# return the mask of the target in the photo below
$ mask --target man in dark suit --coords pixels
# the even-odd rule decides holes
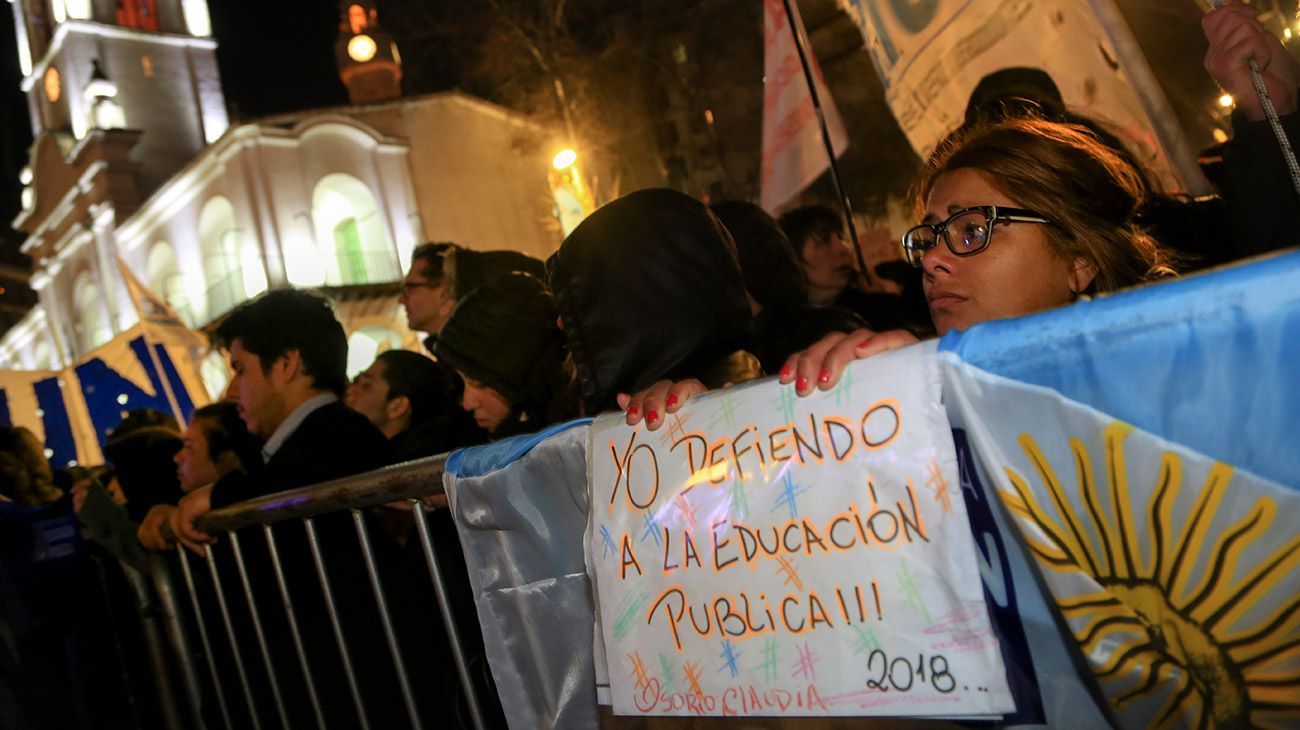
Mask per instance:
[[[346,386],[346,337],[327,300],[315,294],[294,290],[275,290],[239,306],[216,330],[216,340],[229,352],[232,374],[226,397],[235,402],[250,432],[265,440],[261,470],[233,472],[183,498],[172,517],[173,530],[183,543],[198,551],[216,539],[194,528],[194,520],[207,511],[268,494],[370,471],[395,461],[388,440],[366,417],[345,406],[339,398]],[[368,715],[379,726],[403,722],[405,714],[385,642],[351,516],[346,510],[312,519]],[[355,717],[305,531],[296,519],[276,524],[273,530],[315,687],[324,716]],[[310,719],[314,712],[291,639],[261,528],[240,530],[240,546],[256,598],[255,614],[262,621],[280,694],[290,718]],[[392,563],[395,548],[376,531],[368,531],[378,563]],[[385,584],[390,609],[402,609],[401,585]],[[274,724],[271,699],[263,691],[258,699],[259,714]],[[256,665],[257,650],[247,643],[246,662]]]

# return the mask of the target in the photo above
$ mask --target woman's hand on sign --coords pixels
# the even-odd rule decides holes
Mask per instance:
[[[1254,60],[1278,113],[1285,116],[1294,112],[1297,107],[1296,91],[1300,83],[1300,66],[1279,41],[1258,19],[1258,10],[1237,0],[1233,0],[1206,14],[1201,21],[1209,45],[1204,60],[1205,68],[1213,79],[1234,98],[1238,107],[1251,121],[1262,121],[1265,117],[1261,102],[1254,87],[1249,62]]]
[[[170,516],[170,524],[173,532],[179,541],[192,551],[201,556],[205,554],[204,546],[215,543],[216,539],[194,527],[194,520],[211,510],[211,486],[206,486],[195,490],[181,499],[175,510]]]
[[[851,361],[868,357],[886,351],[900,348],[918,342],[918,338],[907,330],[891,330],[878,333],[869,329],[861,329],[848,333],[832,332],[804,350],[791,355],[779,372],[779,382],[783,384],[795,383],[796,395],[806,396],[815,389],[829,390],[836,385],[845,368]]]
[[[666,415],[674,413],[681,409],[689,397],[707,392],[708,388],[696,378],[679,381],[661,380],[635,394],[620,393],[617,397],[618,406],[625,411],[627,425],[635,425],[644,421],[649,430],[656,430],[664,423]]]
[[[141,544],[150,550],[163,551],[170,550],[174,543],[164,532],[164,525],[169,523],[171,514],[177,510],[175,505],[159,504],[151,507],[138,528],[137,537]]]

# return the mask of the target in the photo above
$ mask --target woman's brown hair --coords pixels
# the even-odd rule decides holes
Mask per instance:
[[[1136,213],[1145,201],[1146,188],[1138,171],[1083,127],[1034,119],[1015,119],[972,128],[946,141],[928,161],[914,195],[915,206],[921,217],[937,177],[963,168],[982,172],[993,186],[1022,207],[1032,209],[1053,222],[1043,230],[1053,250],[1068,261],[1081,257],[1096,265],[1097,275],[1084,293],[1100,293],[1174,275],[1170,257],[1136,222]]]

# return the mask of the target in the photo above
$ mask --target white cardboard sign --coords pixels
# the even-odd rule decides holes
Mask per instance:
[[[626,426],[620,413],[599,418],[592,427],[589,457],[591,511],[587,542],[615,713],[638,715],[839,715],[964,716],[996,715],[1013,709],[997,641],[992,633],[958,479],[950,429],[940,398],[933,345],[920,345],[852,364],[834,390],[803,398],[772,380],[734,387],[692,400],[655,432]]]

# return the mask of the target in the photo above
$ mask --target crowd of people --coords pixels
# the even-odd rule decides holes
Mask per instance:
[[[1234,139],[1226,146],[1222,198],[1207,203],[1159,194],[1149,176],[1104,128],[1067,111],[1050,83],[1026,90],[1026,73],[1011,71],[981,86],[962,127],[927,161],[913,190],[916,224],[901,237],[900,257],[911,267],[898,294],[871,289],[857,270],[836,209],[804,206],[774,218],[750,202],[703,203],[675,190],[653,189],[634,192],[595,210],[545,263],[511,251],[479,252],[448,243],[427,243],[415,249],[399,297],[411,329],[423,333],[428,353],[386,351],[349,383],[345,375],[347,338],[328,301],[313,292],[273,290],[238,307],[216,327],[215,340],[228,353],[232,375],[225,401],[196,410],[184,430],[164,417],[135,414],[116,429],[104,450],[109,467],[62,474],[84,537],[130,566],[143,566],[147,551],[170,551],[177,540],[200,553],[218,541],[195,523],[208,511],[257,497],[536,430],[583,415],[620,410],[628,422],[656,429],[692,395],[772,374],[800,395],[833,387],[850,361],[995,319],[1021,316],[1296,243],[1300,206],[1254,92],[1248,61],[1254,60],[1293,140],[1300,138],[1296,103],[1300,69],[1245,5],[1234,3],[1206,15],[1207,70],[1238,101]],[[22,510],[43,510],[65,498],[30,432],[0,429],[0,517],[7,527]],[[395,505],[368,510],[369,530],[397,586],[422,584],[409,507]],[[347,687],[337,671],[326,616],[305,599],[302,626],[327,712],[347,712]],[[433,511],[433,532],[445,566],[460,566],[452,582],[462,615],[474,612],[450,515]],[[274,528],[291,573],[316,580],[301,529]],[[366,581],[360,563],[332,548],[335,585]],[[1213,220],[1217,238],[1179,239],[1179,216]],[[319,529],[326,544],[356,544],[350,523],[321,518]],[[374,609],[355,591],[345,591],[338,610],[362,626]],[[365,684],[392,689],[390,670],[361,660]],[[414,648],[406,654],[412,671],[446,675],[446,661],[422,661]],[[428,598],[395,588],[398,615]],[[411,643],[445,657],[439,630]],[[305,708],[305,685],[289,682],[285,700]],[[276,592],[263,564],[250,578]],[[457,703],[454,678],[447,674],[445,703]],[[0,590],[18,591],[13,575],[0,574]],[[272,652],[291,658],[292,646],[273,641]],[[476,621],[461,625],[473,646]],[[0,657],[0,668],[18,666],[12,657]],[[418,615],[406,615],[404,627],[422,623]],[[295,583],[290,592],[320,590]]]

